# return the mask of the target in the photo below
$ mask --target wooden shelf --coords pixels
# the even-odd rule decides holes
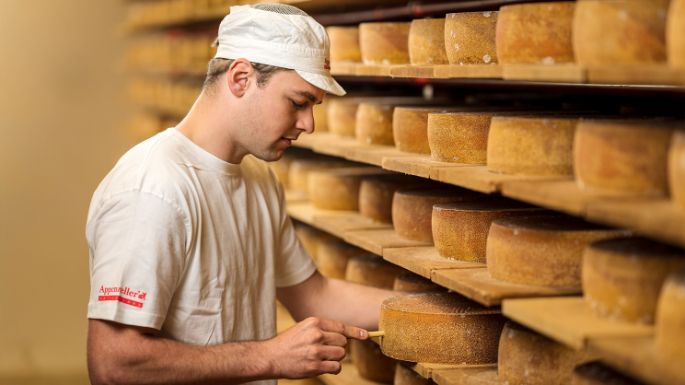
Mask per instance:
[[[410,240],[397,235],[392,227],[384,229],[347,231],[343,239],[347,242],[373,253],[382,256],[385,249],[394,248],[429,246],[433,243]]]
[[[441,370],[434,373],[432,377],[434,381],[439,385],[500,385],[496,367],[491,367],[487,368],[467,368],[463,369]]]
[[[324,384],[329,385],[379,385],[382,384],[368,380],[360,376],[354,364],[348,361],[342,363],[342,370],[338,375],[326,374],[318,377]]]
[[[441,257],[433,246],[417,247],[387,248],[382,251],[383,259],[404,268],[428,279],[432,279],[433,274],[437,271],[441,271],[445,269],[453,270],[482,268],[483,264],[474,262],[458,261]]]
[[[363,216],[355,211],[347,211],[325,210],[317,209],[309,201],[300,201],[286,204],[287,213],[293,218],[327,232],[339,238],[344,239],[347,233],[356,230],[374,229],[378,230],[383,229],[392,229],[391,225],[375,222]]]

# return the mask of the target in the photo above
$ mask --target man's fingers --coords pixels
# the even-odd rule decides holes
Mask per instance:
[[[360,340],[364,340],[368,338],[368,332],[365,330],[354,326],[346,325],[342,323],[337,321],[321,319],[319,325],[322,329],[326,331],[338,333],[343,335],[348,338],[351,338]]]
[[[347,338],[343,335],[339,333],[329,332],[324,332],[324,344],[333,346],[337,346],[344,347],[347,343]]]
[[[346,354],[345,349],[339,346],[323,346],[318,352],[319,359],[323,361],[340,361],[344,358]]]

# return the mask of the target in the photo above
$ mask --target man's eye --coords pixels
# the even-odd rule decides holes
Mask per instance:
[[[293,106],[296,110],[300,110],[304,108],[305,108],[306,104],[302,104],[298,103],[293,100],[291,100],[291,102]]]

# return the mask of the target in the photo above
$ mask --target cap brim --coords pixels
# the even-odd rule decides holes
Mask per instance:
[[[338,96],[344,96],[346,92],[337,82],[332,76],[328,75],[324,75],[295,70],[304,80],[326,92]]]

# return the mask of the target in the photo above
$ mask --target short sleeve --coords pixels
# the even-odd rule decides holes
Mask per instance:
[[[165,319],[169,305],[183,273],[186,259],[186,241],[189,235],[189,229],[185,216],[175,205],[154,194],[137,191],[131,191],[118,194],[102,202],[89,217],[86,233],[90,251],[90,271],[91,287],[87,318],[107,320],[125,324],[160,329]]]

